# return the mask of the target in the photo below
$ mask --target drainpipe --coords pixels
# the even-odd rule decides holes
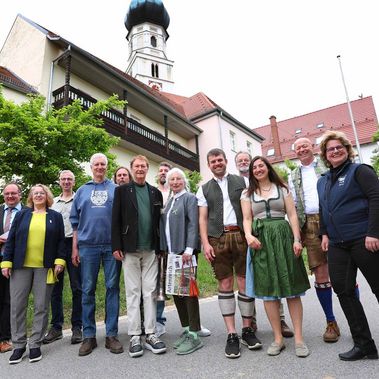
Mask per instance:
[[[219,133],[220,143],[220,147],[223,151],[223,145],[222,132],[221,123],[222,111],[220,111],[218,119]]]
[[[60,55],[51,62],[50,68],[50,72],[48,90],[47,101],[46,108],[48,111],[51,107],[52,101],[52,90],[54,71],[54,67],[56,62],[64,56],[67,52],[71,50],[71,45],[69,45],[67,49]]]

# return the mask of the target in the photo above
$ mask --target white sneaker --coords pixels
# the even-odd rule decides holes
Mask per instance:
[[[155,333],[156,337],[159,337],[166,333],[166,330],[165,325],[161,324],[160,322],[156,322],[156,329],[155,327],[156,332]]]
[[[206,328],[201,325],[201,329],[202,330],[198,331],[198,336],[203,337],[207,337],[211,335],[211,331],[210,330]]]

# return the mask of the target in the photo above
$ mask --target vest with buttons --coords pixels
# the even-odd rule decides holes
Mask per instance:
[[[217,206],[217,204],[223,204],[223,198],[221,189],[215,179],[212,179],[202,186],[203,193],[208,205],[208,236],[219,238],[223,232],[223,207]],[[243,220],[240,202],[241,193],[246,187],[244,178],[236,175],[229,174],[227,177],[229,198],[236,215],[237,223],[241,230],[243,230]]]
[[[331,243],[340,243],[346,241],[351,241],[366,237],[368,228],[368,200],[365,196],[355,178],[355,172],[360,165],[354,163],[348,162],[340,171],[334,184],[332,184],[332,179],[330,171],[321,177],[318,182],[317,186],[322,214],[322,220],[325,226]]]

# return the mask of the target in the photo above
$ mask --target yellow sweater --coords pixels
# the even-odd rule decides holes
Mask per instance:
[[[33,213],[30,224],[27,242],[26,252],[24,264],[24,267],[28,267],[39,268],[44,267],[43,261],[44,255],[44,248],[46,229],[46,213]]]

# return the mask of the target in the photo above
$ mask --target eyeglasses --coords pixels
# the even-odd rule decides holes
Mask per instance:
[[[334,146],[332,147],[326,148],[326,152],[329,153],[331,153],[335,151],[339,152],[340,151],[344,149],[346,147],[342,145],[336,145],[338,146]]]
[[[2,194],[5,196],[15,196],[19,195],[19,192],[7,192]]]
[[[45,192],[35,192],[34,191],[33,196],[45,196],[46,195]]]
[[[60,178],[61,181],[73,181],[73,178]]]

